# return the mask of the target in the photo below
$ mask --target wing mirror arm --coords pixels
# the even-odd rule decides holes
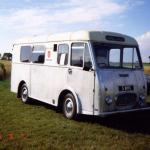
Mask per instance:
[[[91,66],[85,66],[84,65],[83,70],[88,71],[94,71],[93,67]]]

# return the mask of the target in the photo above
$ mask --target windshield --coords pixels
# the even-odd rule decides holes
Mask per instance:
[[[142,63],[141,63],[139,51],[137,47],[124,46],[120,45],[108,44],[96,43],[92,43],[96,59],[96,61],[97,65],[101,68],[117,68],[134,69],[138,69],[142,68]]]

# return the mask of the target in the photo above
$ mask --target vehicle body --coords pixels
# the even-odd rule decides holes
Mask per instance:
[[[71,119],[77,114],[82,114],[102,116],[115,113],[121,113],[140,110],[149,109],[149,108],[145,102],[147,87],[147,83],[145,79],[142,62],[139,50],[138,44],[134,38],[122,34],[110,32],[90,31],[78,31],[76,32],[64,33],[41,37],[36,36],[36,37],[21,39],[16,42],[13,47],[12,72],[11,73],[11,91],[17,93],[19,98],[20,96],[25,103],[29,97],[36,99],[49,104],[63,108],[64,113],[67,118]]]

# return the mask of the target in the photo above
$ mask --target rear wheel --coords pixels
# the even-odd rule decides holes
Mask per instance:
[[[20,92],[22,102],[24,103],[28,103],[29,102],[28,89],[26,84],[24,83],[21,88],[21,94]]]
[[[74,96],[70,93],[68,94],[64,97],[63,108],[63,112],[64,116],[68,119],[75,119],[76,115],[76,102]]]

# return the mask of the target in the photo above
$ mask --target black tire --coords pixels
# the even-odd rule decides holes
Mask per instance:
[[[20,93],[21,99],[23,103],[29,103],[30,97],[29,99],[28,93],[28,89],[26,84],[24,83],[21,87],[21,89]]]
[[[63,106],[63,112],[64,116],[68,119],[75,119],[77,114],[76,111],[77,113],[76,109],[77,111],[76,102],[74,96],[70,93],[69,93],[64,97]]]

